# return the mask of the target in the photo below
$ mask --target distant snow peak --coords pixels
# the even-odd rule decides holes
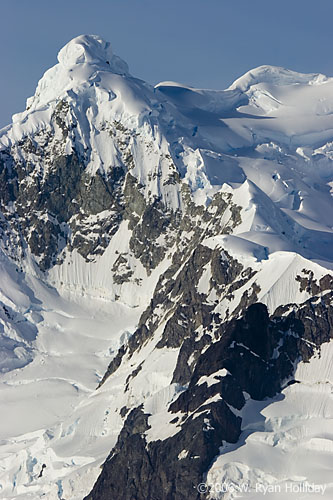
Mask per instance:
[[[269,65],[263,65],[256,68],[252,69],[236,80],[234,82],[228,89],[239,89],[246,92],[251,86],[264,83],[278,86],[299,84],[312,85],[317,85],[326,82],[328,79],[324,74],[305,74],[301,73],[281,67]]]
[[[69,69],[81,64],[108,65],[113,73],[128,74],[128,67],[125,61],[114,55],[110,43],[96,35],[80,35],[69,42],[58,52],[58,61],[64,68]]]

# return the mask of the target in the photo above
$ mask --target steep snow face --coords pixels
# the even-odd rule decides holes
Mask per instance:
[[[285,303],[292,312],[309,299],[316,307],[332,287],[333,245],[332,175],[333,171],[333,79],[318,75],[305,75],[267,65],[249,72],[224,91],[212,91],[164,81],[155,88],[131,76],[125,62],[113,54],[109,43],[94,35],[82,35],[69,42],[58,54],[58,64],[45,73],[24,112],[13,116],[13,123],[0,131],[0,349],[1,391],[6,424],[1,438],[3,467],[0,477],[0,498],[81,498],[88,493],[130,412],[142,406],[148,421],[140,436],[152,447],[178,434],[180,428],[168,406],[184,393],[202,355],[216,341],[226,322],[240,318],[246,308],[259,301],[265,303],[270,314]],[[274,398],[267,404],[267,422],[257,431],[260,408],[252,400],[247,403],[243,417],[253,431],[249,443],[232,452],[236,466],[225,473],[231,481],[246,470],[252,482],[258,477],[250,462],[260,447],[261,432],[265,432],[265,446],[281,438],[281,449],[288,449],[288,409],[298,408],[307,382],[302,380],[302,389],[285,388],[286,404],[281,406]],[[205,402],[224,409],[226,417],[238,412],[227,407],[229,372],[223,367],[215,373],[203,373],[193,398],[200,398],[206,382],[213,396]],[[321,412],[321,404],[326,406],[327,390],[315,408],[305,408],[306,414],[326,423],[327,412]],[[321,461],[329,445],[313,434],[314,441],[302,440],[301,451],[311,446],[324,447],[319,453]],[[327,364],[327,357],[310,361],[308,376],[315,378]],[[184,446],[177,455],[177,463],[189,459],[186,432],[181,433]],[[198,432],[210,430],[208,417],[199,412]],[[215,380],[226,379],[225,395],[214,393]],[[219,468],[213,468],[207,478],[220,482]],[[242,356],[258,356],[241,344]],[[267,480],[271,473],[269,467],[260,472]],[[287,423],[275,421],[275,409]],[[297,435],[299,421],[294,421],[292,432]],[[301,429],[302,437],[310,431],[306,425]],[[219,466],[227,453],[216,460]]]

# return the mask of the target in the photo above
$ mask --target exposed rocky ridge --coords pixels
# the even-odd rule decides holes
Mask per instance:
[[[185,366],[184,356],[187,351],[188,357],[196,352],[196,340],[193,334],[198,328],[202,327],[211,333],[203,339],[198,340],[199,344],[211,341],[214,329],[220,320],[219,314],[213,312],[218,300],[212,303],[207,303],[207,294],[198,293],[197,287],[205,267],[209,265],[211,269],[211,278],[210,283],[211,289],[215,289],[218,297],[229,297],[232,291],[245,284],[255,273],[249,268],[244,270],[242,265],[225,252],[221,255],[221,249],[217,248],[212,250],[206,246],[200,244],[190,253],[191,245],[187,251],[188,258],[178,260],[178,254],[174,254],[174,262],[160,278],[148,309],[143,313],[136,331],[131,337],[127,345],[122,347],[110,364],[99,386],[101,386],[120,364],[124,355],[128,353],[129,357],[146,342],[153,337],[154,333],[163,320],[169,317],[164,326],[162,337],[157,344],[156,348],[179,348],[185,345],[180,354],[180,358]],[[186,383],[186,379],[180,378],[177,368],[173,381]],[[237,282],[236,278],[242,274],[243,278]],[[249,301],[255,302],[255,295]],[[160,310],[156,315],[156,309]]]
[[[318,348],[333,337],[333,291],[319,298],[314,297],[300,306],[291,305],[278,309],[270,318],[265,305],[257,303],[248,308],[241,319],[235,319],[228,323],[220,322],[217,332],[217,340],[206,349],[202,349],[197,361],[188,385],[170,405],[168,411],[176,416],[171,421],[176,427],[174,435],[163,440],[146,442],[145,434],[149,427],[149,415],[145,414],[142,407],[134,408],[126,419],[117,443],[104,464],[102,472],[87,500],[101,500],[116,496],[125,500],[134,499],[184,500],[188,498],[206,498],[208,495],[198,493],[197,486],[204,481],[207,470],[218,453],[223,442],[235,443],[241,434],[241,412],[237,413],[245,404],[244,394],[258,401],[279,393],[286,383],[296,383],[293,377],[298,361],[308,361]],[[209,377],[214,377],[208,384]]]
[[[113,496],[123,499],[164,499],[168,500],[175,499],[202,498],[196,489],[195,479],[201,477],[201,470],[207,469],[217,450],[216,443],[220,443],[224,440],[236,442],[240,432],[240,419],[234,415],[222,400],[203,408],[201,415],[189,417],[182,427],[182,432],[168,440],[150,443],[147,447],[143,433],[147,430],[147,416],[138,408],[130,413],[118,440],[117,445],[108,458],[104,466],[103,471],[91,494],[86,497],[87,500],[94,499],[106,500]],[[187,451],[185,458],[178,458],[183,450]],[[133,468],[128,468],[128,462],[135,464]],[[206,411],[210,413],[210,418],[208,422]],[[145,426],[140,426],[141,421],[145,421]],[[125,470],[126,477],[122,476]]]

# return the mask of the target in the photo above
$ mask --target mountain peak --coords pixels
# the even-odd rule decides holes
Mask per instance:
[[[125,76],[129,76],[129,69],[127,63],[119,57],[113,54],[110,43],[106,41],[97,35],[81,35],[74,38],[65,45],[58,53],[58,63],[45,72],[43,76],[38,83],[36,91],[34,96],[27,99],[27,110],[31,112],[41,108],[53,101],[59,99],[69,91],[90,85],[101,80],[102,75],[108,75],[113,74]],[[20,113],[13,116],[13,122],[20,121],[26,118]]]
[[[112,72],[121,74],[128,73],[128,67],[125,61],[114,55],[110,43],[106,41],[97,35],[81,35],[74,38],[63,47],[58,54],[58,60],[61,66],[68,70],[75,68],[79,65],[86,64],[101,66],[104,70],[109,68]]]
[[[119,500],[186,499],[221,498],[226,490],[213,485],[242,483],[253,499],[258,484],[281,487],[282,500],[291,500],[286,485],[298,487],[297,478],[327,488],[325,500],[333,499],[329,462],[332,458],[331,411],[333,336],[333,213],[332,208],[333,168],[333,78],[326,80],[269,66],[254,69],[225,91],[198,89],[166,81],[155,88],[127,74],[127,65],[113,54],[109,43],[94,35],[82,35],[69,42],[59,53],[58,62],[44,74],[27,109],[0,133],[0,395],[2,420],[0,430],[0,498]],[[312,464],[314,455],[324,472]],[[229,500],[239,494],[230,488]]]

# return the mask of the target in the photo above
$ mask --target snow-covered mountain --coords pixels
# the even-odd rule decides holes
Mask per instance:
[[[161,500],[257,498],[291,498],[289,489],[311,484],[323,487],[310,498],[332,498],[331,474],[333,458],[332,434],[333,238],[333,79],[317,74],[304,75],[268,65],[253,69],[224,91],[200,90],[165,81],[154,88],[130,75],[127,64],[112,53],[109,43],[94,35],[73,38],[58,54],[59,63],[44,74],[24,112],[13,116],[13,123],[0,131],[0,366],[1,374],[0,499],[156,499]]]

